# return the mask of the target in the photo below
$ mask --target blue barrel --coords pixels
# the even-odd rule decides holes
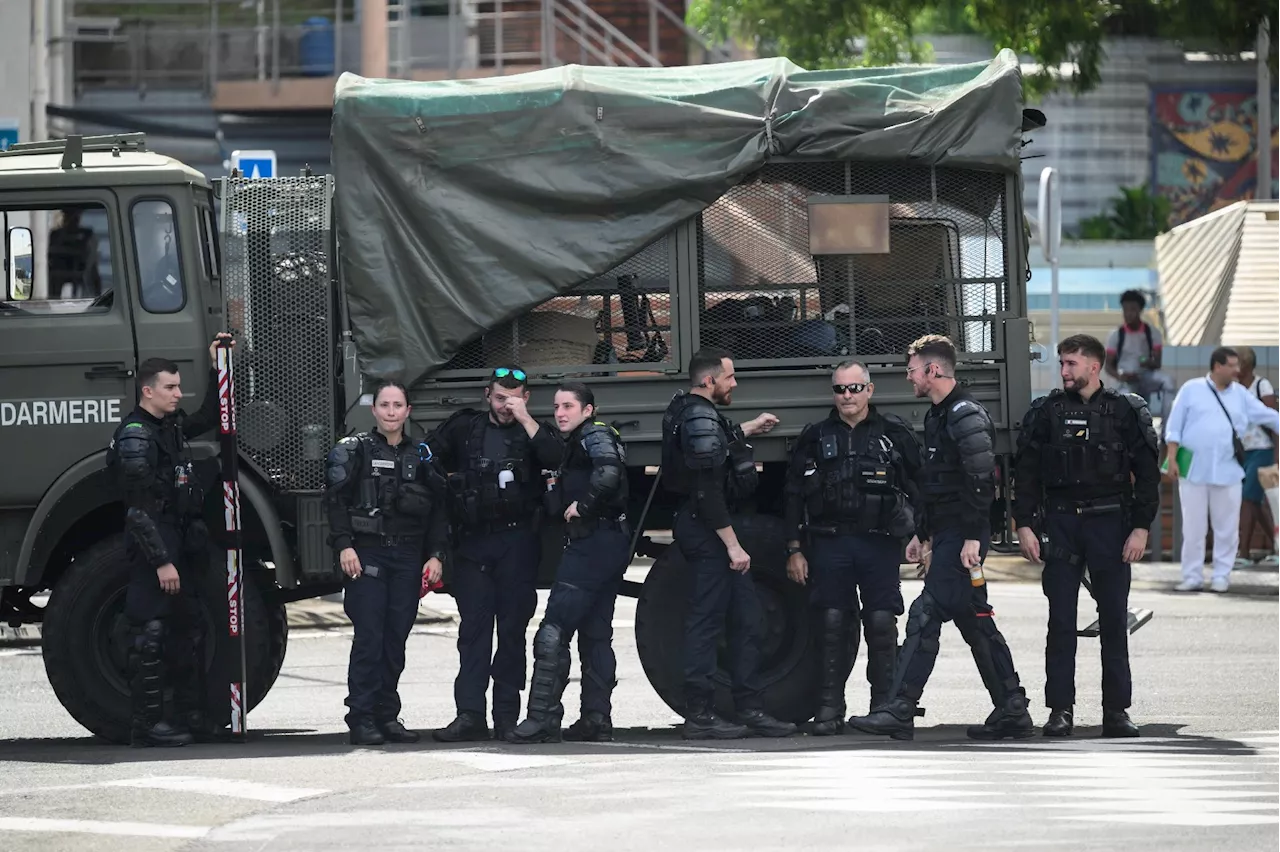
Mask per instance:
[[[332,23],[327,17],[317,16],[306,19],[302,26],[302,33],[299,43],[299,56],[302,73],[306,76],[324,77],[335,75],[335,58],[334,31]]]

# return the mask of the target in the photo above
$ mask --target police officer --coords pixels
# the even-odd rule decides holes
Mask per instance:
[[[129,655],[132,703],[131,740],[132,746],[178,746],[211,739],[213,732],[206,722],[202,617],[197,577],[209,569],[209,531],[201,518],[205,483],[212,479],[210,470],[193,462],[188,440],[213,429],[218,417],[217,376],[211,365],[202,406],[189,417],[178,406],[183,397],[178,365],[166,359],[150,358],[138,366],[140,400],[115,431],[107,455],[107,467],[124,497],[126,553],[132,569],[124,608],[134,636]],[[214,364],[219,340],[231,341],[231,335],[219,332],[208,352]],[[173,707],[165,708],[165,687],[173,688]]]
[[[98,265],[97,238],[91,228],[81,227],[82,208],[67,208],[60,211],[60,225],[49,233],[47,268],[50,286],[49,293],[54,298],[92,299],[101,295],[101,279]]]
[[[692,355],[689,367],[691,391],[675,395],[663,417],[662,467],[668,488],[683,497],[674,522],[674,540],[694,576],[685,633],[685,723],[682,735],[687,739],[734,739],[752,735],[778,737],[794,734],[796,726],[773,718],[763,710],[758,669],[762,613],[749,572],[751,559],[738,540],[729,513],[754,493],[757,478],[748,437],[769,432],[779,420],[766,412],[738,427],[718,412],[716,405],[730,405],[736,382],[733,363],[727,351],[705,348]],[[721,717],[712,710],[717,639],[726,619],[736,723]]]
[[[1028,737],[1034,733],[1025,695],[1006,643],[995,624],[981,567],[991,538],[990,510],[995,484],[994,430],[988,412],[955,380],[956,350],[949,338],[928,334],[909,346],[907,374],[917,397],[928,397],[933,403],[924,421],[925,457],[918,479],[924,517],[906,551],[908,560],[921,560],[925,589],[911,606],[889,700],[867,716],[850,718],[849,725],[863,732],[912,739],[917,705],[937,657],[942,623],[953,620],[970,648],[995,707],[983,725],[969,728],[968,737],[984,740]]]
[[[420,735],[407,729],[398,718],[401,707],[397,686],[405,665],[405,646],[417,613],[424,574],[432,582],[440,580],[447,542],[447,516],[443,505],[444,478],[426,442],[412,440],[407,431],[410,408],[405,387],[396,381],[383,381],[374,390],[372,412],[377,428],[343,438],[328,454],[326,473],[326,492],[330,529],[329,542],[336,552],[344,575],[344,608],[354,627],[348,674],[347,721],[351,745],[418,742]]]
[[[818,709],[806,732],[822,736],[840,733],[845,725],[845,685],[857,654],[859,597],[867,646],[867,680],[871,688],[871,707],[887,702],[897,648],[897,616],[904,612],[899,576],[903,542],[915,532],[914,478],[920,467],[919,447],[908,423],[895,416],[880,414],[871,403],[873,387],[867,366],[853,360],[839,364],[831,377],[835,405],[826,420],[806,426],[792,451],[786,484],[785,511],[788,533],[788,576],[797,583],[808,583],[821,661]],[[801,530],[805,533],[805,548],[801,549]]]
[[[1063,388],[1033,402],[1022,423],[1015,470],[1013,507],[1021,552],[1031,562],[1045,561],[1041,585],[1050,604],[1046,648],[1046,702],[1051,711],[1043,730],[1044,737],[1069,737],[1073,728],[1077,600],[1083,573],[1087,565],[1099,618],[1102,672],[1102,734],[1107,737],[1137,737],[1140,731],[1127,715],[1132,689],[1128,652],[1128,597],[1131,575],[1130,563],[1142,558],[1159,505],[1158,441],[1147,404],[1141,396],[1101,386],[1100,378],[1107,352],[1100,341],[1086,334],[1065,338],[1057,347]]]
[[[435,431],[429,441],[449,473],[449,499],[456,528],[460,531],[451,583],[461,616],[458,643],[460,670],[455,683],[456,719],[432,735],[440,742],[479,741],[490,737],[485,718],[486,692],[492,676],[495,737],[501,740],[516,727],[526,672],[525,633],[537,603],[536,583],[541,544],[537,528],[546,485],[541,471],[560,468],[565,445],[554,425],[536,421],[527,411],[527,374],[517,366],[495,368],[485,392],[489,411],[463,410],[452,416]],[[492,650],[496,620],[497,652]]]
[[[534,661],[527,716],[507,738],[512,743],[556,742],[561,741],[562,695],[569,679],[569,641],[577,631],[581,672],[581,717],[563,733],[571,741],[612,741],[611,693],[615,683],[616,661],[612,646],[612,621],[617,591],[630,560],[630,537],[625,515],[627,490],[625,446],[612,426],[595,419],[594,394],[584,383],[570,382],[560,385],[554,397],[554,420],[568,442],[556,487],[548,492],[547,514],[565,518],[567,543],[560,561],[543,620],[533,640]]]

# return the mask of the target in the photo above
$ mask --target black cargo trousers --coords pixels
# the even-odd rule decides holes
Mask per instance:
[[[156,525],[168,553],[172,555],[179,574],[179,592],[171,596],[161,588],[156,568],[150,567],[127,535],[126,553],[130,563],[130,577],[124,608],[133,635],[129,650],[129,671],[135,727],[150,727],[162,721],[177,722],[184,726],[195,724],[202,727],[207,695],[205,672],[206,619],[199,589],[204,573],[211,571],[208,530],[202,520],[162,517]],[[173,707],[166,707],[163,693],[168,686],[173,690]]]
[[[1110,711],[1124,711],[1131,705],[1132,685],[1128,651],[1128,598],[1131,580],[1131,565],[1123,560],[1123,546],[1132,528],[1125,511],[1115,511],[1083,515],[1047,511],[1045,517],[1042,587],[1050,605],[1045,656],[1046,676],[1045,701],[1050,709],[1069,709],[1075,704],[1075,667],[1077,647],[1077,607],[1081,581],[1087,566],[1098,614],[1101,651],[1103,709]]]

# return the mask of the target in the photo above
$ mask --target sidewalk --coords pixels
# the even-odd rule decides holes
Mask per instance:
[[[290,603],[286,608],[290,631],[339,629],[351,626],[340,602],[317,598]],[[1039,583],[1043,566],[1028,562],[1019,555],[990,554],[984,566],[985,578],[992,583]],[[1280,573],[1273,567],[1256,566],[1232,571],[1229,595],[1275,597],[1280,591]],[[1135,563],[1132,567],[1132,590],[1170,592],[1181,579],[1180,564],[1171,562]],[[456,606],[451,596],[432,593],[420,604],[416,625],[451,624],[457,621]],[[37,647],[41,640],[40,625],[25,625],[16,629],[0,624],[0,647]],[[652,560],[639,557],[626,574],[626,580],[642,583]],[[901,580],[916,580],[915,565],[902,565],[900,571]],[[1209,574],[1206,566],[1206,589]]]
[[[319,598],[314,598],[291,603],[286,606],[287,619],[290,632],[301,630],[320,630],[350,627],[350,621],[344,613],[342,603]],[[0,623],[0,647],[30,647],[41,645],[41,625],[24,625],[16,629]],[[431,608],[425,603],[420,606],[415,625],[448,624],[456,622],[456,616]],[[447,597],[448,604],[452,606],[452,599]]]

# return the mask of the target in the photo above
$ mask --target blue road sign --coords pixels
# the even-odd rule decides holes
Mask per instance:
[[[232,152],[231,159],[232,168],[238,168],[243,176],[250,179],[271,178],[275,177],[277,162],[275,150],[237,150]]]
[[[8,150],[9,147],[19,142],[19,121],[15,118],[0,118],[0,151]]]

